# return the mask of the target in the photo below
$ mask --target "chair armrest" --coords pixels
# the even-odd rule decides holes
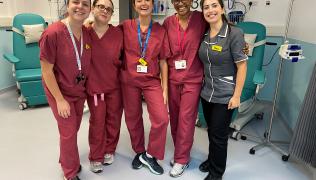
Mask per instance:
[[[3,57],[8,61],[11,63],[15,64],[16,63],[20,62],[20,60],[18,58],[11,54],[4,54]]]
[[[253,79],[253,83],[259,85],[260,85],[264,84],[265,80],[265,73],[263,71],[259,70],[257,70],[254,75]]]

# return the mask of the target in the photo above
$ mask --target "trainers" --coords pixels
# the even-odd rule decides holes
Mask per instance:
[[[208,172],[209,170],[209,163],[207,159],[206,161],[202,162],[199,166],[199,170],[202,172]]]
[[[141,161],[140,162],[139,157],[144,153],[140,153],[136,154],[136,155],[133,160],[132,163],[132,168],[135,169],[140,169],[143,165]]]
[[[90,162],[90,170],[95,173],[101,173],[103,170],[103,166],[101,162],[92,162],[94,161]]]
[[[112,154],[105,154],[104,157],[103,165],[111,165],[114,161],[114,155]]]
[[[77,175],[76,177],[67,179],[68,178],[64,177],[64,180],[80,180],[80,179]]]
[[[149,168],[150,171],[154,174],[159,175],[163,174],[164,170],[163,169],[158,163],[155,157],[153,157],[151,158],[146,155],[146,153],[143,153],[139,158],[140,161]]]
[[[175,162],[174,163],[174,159],[173,158],[170,162],[170,166],[173,167]]]
[[[203,180],[222,180],[222,177],[215,177],[213,176],[209,173],[205,179]]]
[[[80,180],[78,176],[77,176],[73,178],[67,179],[67,178],[63,176],[63,179],[66,180]],[[82,166],[80,165],[77,171],[77,175],[78,174],[82,171]]]
[[[171,177],[180,177],[183,173],[186,168],[188,168],[189,164],[184,164],[174,163],[173,167],[170,171],[170,173],[169,173]]]

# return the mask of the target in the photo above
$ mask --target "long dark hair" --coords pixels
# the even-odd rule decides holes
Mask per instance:
[[[232,25],[228,20],[226,16],[224,15],[226,14],[222,14],[221,16],[222,20],[223,21],[230,25]],[[220,5],[222,9],[224,9],[224,5],[223,0],[217,0]],[[200,2],[200,6],[203,12],[203,8],[204,2],[206,0],[201,0]]]

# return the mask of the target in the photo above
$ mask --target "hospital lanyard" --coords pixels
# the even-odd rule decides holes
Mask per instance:
[[[146,37],[146,42],[145,40],[144,48],[143,46],[141,36],[141,31],[140,24],[139,20],[137,21],[138,25],[137,23],[138,27],[137,25],[138,35],[138,39],[140,47],[141,57],[142,58],[146,57],[145,56],[146,50],[148,45],[148,41],[151,34],[152,26],[152,20],[151,20],[148,30]]]
[[[81,61],[80,57],[81,57],[83,53],[83,35],[81,30],[81,33],[80,52],[80,56],[79,55],[76,43],[75,42],[74,36],[72,31],[71,29],[68,21],[66,21],[66,25],[72,41],[73,46],[75,50],[77,65],[80,72],[81,70]]]
[[[179,19],[180,18],[176,17],[177,21],[178,29],[177,33],[178,35],[178,45],[180,48],[180,53],[183,59],[184,49],[184,43],[186,39],[186,34],[187,36],[186,30],[184,30],[183,37],[181,40],[181,32],[180,27],[181,29]],[[188,21],[189,24],[191,17],[191,16],[190,14]]]

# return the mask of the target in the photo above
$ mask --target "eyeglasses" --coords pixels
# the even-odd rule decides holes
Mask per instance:
[[[105,12],[110,14],[114,12],[112,8],[110,7],[106,7],[106,6],[102,4],[98,4],[97,6],[96,4],[97,9],[102,11],[106,11]]]
[[[191,1],[189,0],[172,0],[172,3],[176,5],[180,4],[181,1],[183,4],[187,4]]]

